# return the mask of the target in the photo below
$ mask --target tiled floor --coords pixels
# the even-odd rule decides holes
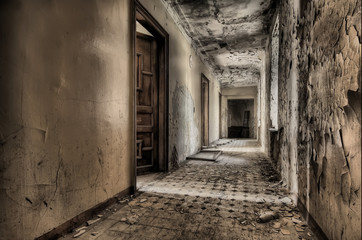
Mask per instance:
[[[286,191],[277,180],[268,162],[261,154],[223,153],[216,162],[202,161],[189,161],[175,172],[168,174],[163,178],[159,177],[140,188],[141,193],[133,198],[122,199],[116,204],[99,216],[101,220],[83,229],[84,233],[77,239],[174,239],[294,239],[316,239],[301,218],[297,209],[293,207]],[[275,217],[263,224],[260,219],[264,212],[271,212]],[[79,231],[74,232],[60,239],[72,239]]]

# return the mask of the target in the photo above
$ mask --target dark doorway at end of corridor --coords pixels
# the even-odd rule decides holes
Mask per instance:
[[[256,129],[255,112],[254,99],[229,99],[228,102],[228,138],[256,138]]]

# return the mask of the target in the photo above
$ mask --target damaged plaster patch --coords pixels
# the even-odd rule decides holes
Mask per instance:
[[[282,1],[280,16],[280,56],[284,56],[279,62],[279,114],[280,125],[283,131],[279,131],[279,164],[286,166],[282,173],[284,175],[290,171],[288,154],[295,145],[289,145],[290,141],[293,137],[288,134],[289,130],[293,126],[291,121],[292,99],[289,94],[288,90],[293,63],[298,62],[298,118],[298,176],[299,196],[300,200],[325,233],[329,239],[361,239],[361,194],[359,190],[361,186],[361,132],[360,69],[360,31],[354,25],[361,20],[361,1],[357,0],[335,1],[307,1],[299,13],[289,10],[296,8],[294,0]],[[294,42],[298,42],[298,47],[293,46]],[[296,18],[300,12],[300,20]]]
[[[272,15],[275,11],[274,0],[258,0],[254,1],[250,0],[238,1],[239,0],[225,1],[178,1],[164,0],[164,3],[172,14],[170,15],[176,15],[183,30],[192,41],[192,43],[198,50],[203,61],[214,69],[214,74],[219,81],[225,86],[235,84],[239,86],[251,85],[260,79],[260,60],[256,57],[259,51],[264,51],[270,25],[270,20]]]
[[[177,81],[175,89],[171,95],[172,97],[172,107],[170,119],[170,142],[176,143],[172,152],[173,153],[173,157],[178,156],[178,162],[185,160],[186,156],[196,152],[198,149],[199,143],[198,139],[200,138],[199,134],[200,130],[196,121],[196,118],[194,110],[195,108],[194,101],[189,91],[186,86],[180,85]],[[173,163],[176,167],[178,164],[174,158]]]

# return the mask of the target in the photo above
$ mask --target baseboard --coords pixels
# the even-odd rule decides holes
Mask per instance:
[[[321,240],[328,240],[328,238],[326,235],[315,220],[309,213],[305,206],[304,205],[300,200],[298,197],[298,203],[297,205],[302,214],[304,218],[307,222],[309,226],[315,235]]]
[[[71,219],[50,231],[39,237],[34,240],[50,240],[57,239],[63,235],[65,233],[66,233],[75,228],[78,227],[90,219],[95,215],[96,215],[111,205],[117,202],[118,198],[133,194],[134,187],[131,187],[117,194],[111,198],[87,210]]]

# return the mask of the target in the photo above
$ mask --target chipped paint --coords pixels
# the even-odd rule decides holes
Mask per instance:
[[[230,1],[178,1],[164,0],[165,4],[174,15],[177,16],[178,22],[183,30],[192,41],[192,43],[198,50],[203,61],[211,67],[215,76],[223,85],[223,87],[256,85],[260,80],[260,75],[262,60],[259,55],[265,50],[265,45],[268,38],[268,30],[270,26],[270,19],[275,10],[273,0],[264,1],[260,0],[255,1],[247,0],[240,1],[236,0]]]
[[[361,125],[361,77],[360,73],[361,39],[361,0],[347,0],[345,1],[309,1],[302,4],[297,1],[282,1],[280,13],[280,56],[284,56],[279,61],[279,111],[280,129],[278,138],[280,151],[278,159],[283,179],[292,187],[293,181],[292,177],[298,177],[298,197],[329,239],[361,239]],[[290,94],[291,84],[297,82],[298,94]],[[295,167],[293,161],[297,159],[297,175],[289,175]]]

